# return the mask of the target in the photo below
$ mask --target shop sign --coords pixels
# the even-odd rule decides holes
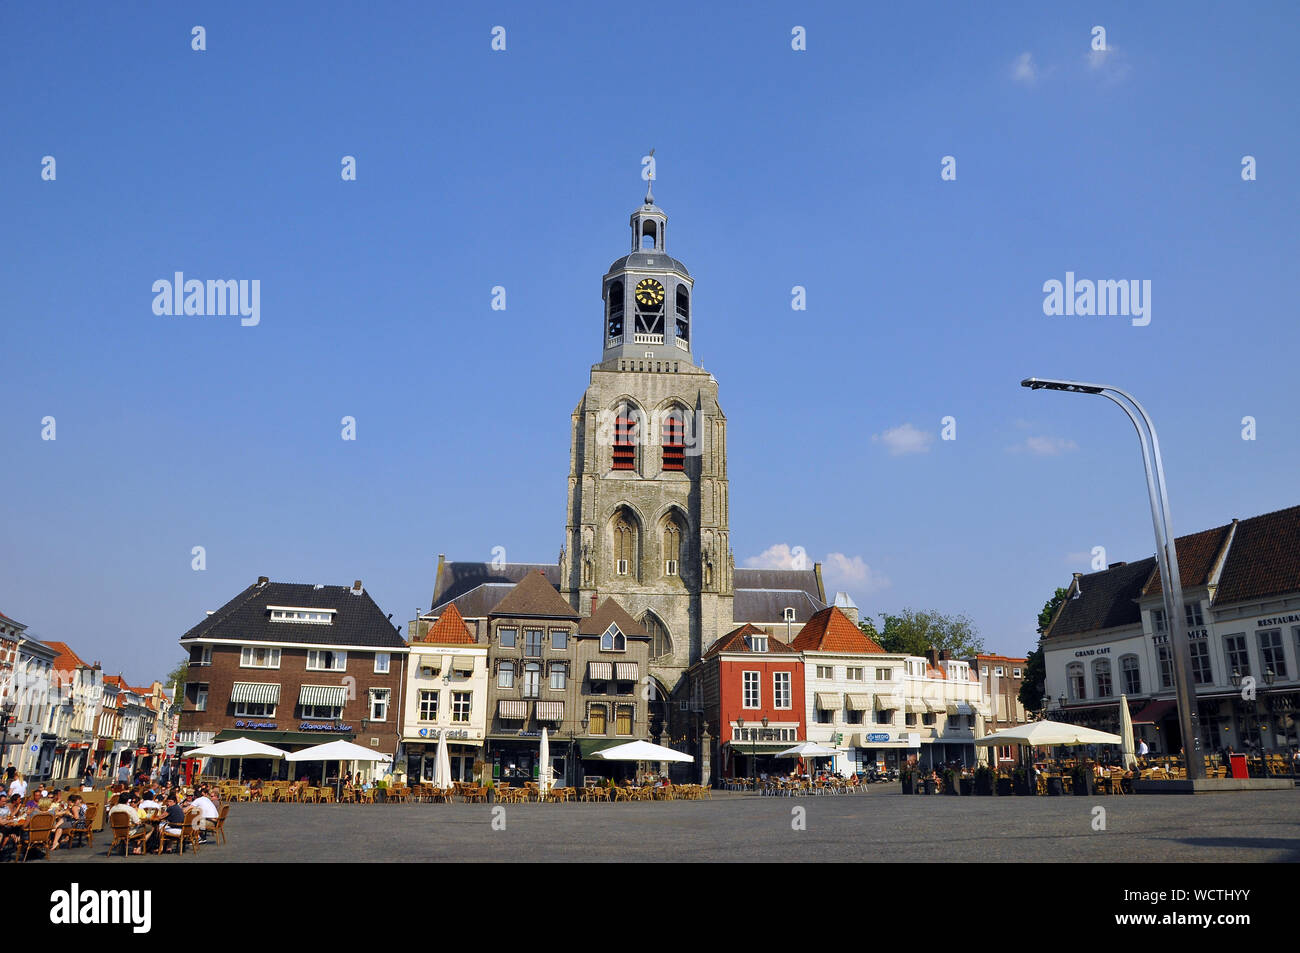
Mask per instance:
[[[466,729],[448,729],[441,732],[442,736],[449,740],[458,739],[469,739],[471,733]],[[418,732],[419,736],[434,739],[439,738],[439,729],[433,728],[421,728]]]
[[[276,722],[262,722],[239,720],[234,722],[236,728],[276,730],[278,726]]]
[[[1105,655],[1110,653],[1111,649],[1108,645],[1107,647],[1093,649],[1077,650],[1074,654],[1076,658],[1098,655]]]
[[[342,724],[318,723],[302,722],[299,727],[299,731],[346,732],[352,732],[352,726]]]
[[[870,733],[865,736],[868,743],[887,743],[890,739],[890,735],[887,733]]]
[[[540,738],[541,734],[540,730],[528,730],[520,729],[517,733],[517,737]]]
[[[1300,623],[1300,615],[1288,615],[1278,617],[1258,619],[1255,625],[1258,628],[1265,628],[1279,626],[1289,624]]]

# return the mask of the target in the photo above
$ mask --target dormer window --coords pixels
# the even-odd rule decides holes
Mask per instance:
[[[745,637],[745,644],[751,652],[760,653],[766,653],[768,650],[768,639],[766,635],[750,635]]]
[[[601,637],[601,651],[626,651],[626,637],[620,631],[615,623],[611,623]]]
[[[274,606],[268,606],[271,620],[278,622],[308,623],[317,624],[331,624],[336,610],[326,609]]]

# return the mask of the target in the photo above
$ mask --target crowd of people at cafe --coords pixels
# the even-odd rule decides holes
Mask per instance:
[[[187,820],[201,845],[209,842],[208,836],[220,814],[220,796],[217,788],[202,785],[188,791],[177,784],[155,784],[137,779],[135,786],[120,781],[107,788],[112,803],[107,815],[121,814],[126,817],[132,854],[161,848],[159,841],[164,835],[179,836]],[[4,791],[0,795],[0,861],[9,851],[20,852],[32,818],[46,814],[54,819],[53,832],[44,850],[50,852],[69,849],[84,842],[92,818],[82,794],[68,786],[60,789],[41,783],[30,783],[11,765],[5,770]]]

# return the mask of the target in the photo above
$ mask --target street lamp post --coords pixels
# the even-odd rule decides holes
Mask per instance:
[[[1172,652],[1176,698],[1188,780],[1203,780],[1206,776],[1198,713],[1194,697],[1190,649],[1184,613],[1182,589],[1164,471],[1156,430],[1148,414],[1136,399],[1118,388],[1082,382],[1028,378],[1020,383],[1025,387],[1104,396],[1122,408],[1134,426],[1140,441],[1156,542],[1156,555],[1161,573],[1163,599]]]

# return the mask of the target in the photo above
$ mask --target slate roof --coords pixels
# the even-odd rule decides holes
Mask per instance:
[[[580,622],[578,629],[579,635],[599,636],[603,634],[610,624],[615,623],[623,635],[650,638],[649,634],[642,625],[633,619],[613,597],[607,597],[596,609],[594,613]]]
[[[445,561],[440,563],[431,604],[431,611],[437,612],[445,603],[456,601],[461,612],[466,618],[485,617],[496,602],[531,572],[542,571],[557,590],[560,581],[558,564],[508,563],[497,566],[484,562]],[[485,586],[496,587],[485,592],[475,592]],[[473,599],[462,601],[463,597],[474,593]]]
[[[624,268],[634,269],[667,270],[676,270],[689,278],[690,273],[684,263],[668,255],[662,251],[651,251],[647,250],[634,252],[615,260],[608,269],[607,275]]]
[[[1220,579],[1214,604],[1244,602],[1292,592],[1300,591],[1300,505],[1239,521]]]
[[[755,654],[798,654],[795,650],[780,640],[772,636],[765,630],[751,623],[747,623],[721,637],[703,654],[702,658],[714,657],[725,652],[734,653],[747,653],[752,651],[745,642],[746,635],[765,635],[768,640],[768,652]]]
[[[452,645],[463,644],[476,644],[476,638],[468,629],[461,614],[453,603],[447,606],[423,637],[413,641],[425,644]]]
[[[835,605],[817,612],[792,640],[791,647],[797,651],[821,651],[868,654],[885,654],[883,648],[869,637]]]
[[[1176,539],[1176,550],[1181,584],[1184,590],[1206,586],[1217,558],[1232,529],[1232,524],[1222,526]],[[1142,594],[1144,596],[1161,595],[1163,590],[1161,573],[1157,564]]]
[[[581,616],[560,595],[542,570],[529,573],[497,603],[488,615],[499,616],[555,618],[577,620]]]
[[[1064,636],[1140,623],[1141,615],[1137,602],[1156,564],[1154,556],[1136,562],[1123,564],[1094,573],[1081,575],[1079,582],[1079,597],[1066,599],[1043,638]]]
[[[366,591],[354,594],[351,587],[331,585],[317,587],[310,584],[268,582],[263,585],[255,582],[185,633],[180,639],[227,639],[248,642],[289,642],[307,644],[344,645],[376,649],[405,648],[405,640]],[[336,610],[332,624],[271,621],[269,605]]]

